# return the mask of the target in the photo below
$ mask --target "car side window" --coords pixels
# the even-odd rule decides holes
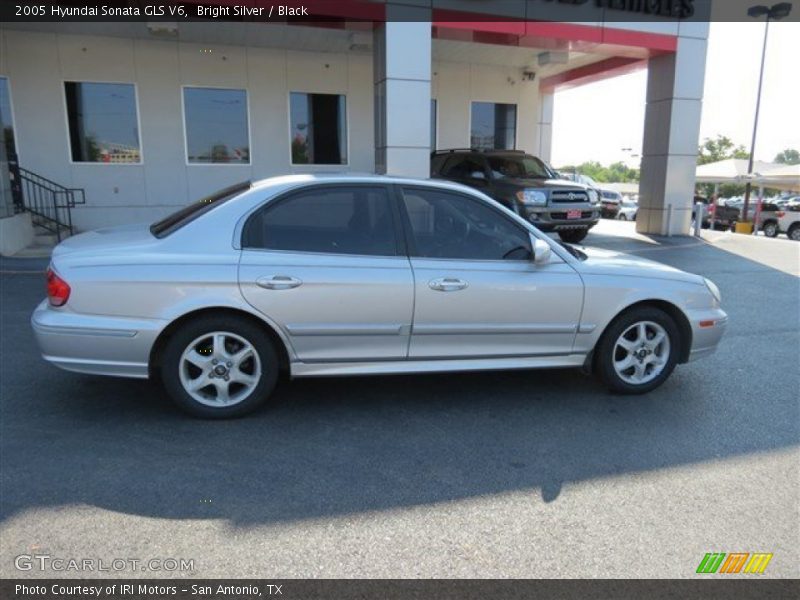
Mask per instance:
[[[414,254],[421,257],[447,259],[482,260],[529,260],[532,254],[529,235],[527,231],[497,210],[478,200],[467,196],[446,191],[418,188],[403,188],[405,210],[407,215],[415,248]]]
[[[347,187],[337,186],[321,186],[299,192],[267,204],[249,218],[243,230],[242,241],[243,248],[340,254],[388,256],[397,256],[397,242],[388,191],[382,187],[358,186]]]
[[[485,177],[484,165],[478,159],[467,156],[458,156],[452,158],[445,163],[442,170],[442,175],[447,178],[466,179],[478,178],[473,175],[479,173]]]

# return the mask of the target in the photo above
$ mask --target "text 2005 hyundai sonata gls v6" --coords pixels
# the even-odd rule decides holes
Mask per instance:
[[[318,177],[306,175],[281,177],[233,186],[181,210],[155,224],[104,229],[71,237],[55,249],[48,275],[48,298],[34,311],[32,323],[45,359],[64,369],[87,373],[144,378],[157,373],[176,403],[195,416],[224,417],[248,413],[268,398],[283,368],[293,377],[525,368],[587,367],[616,393],[644,393],[658,387],[679,364],[715,351],[727,321],[717,287],[707,279],[655,263],[615,253],[583,252],[559,244],[479,192],[452,183],[365,176]]]

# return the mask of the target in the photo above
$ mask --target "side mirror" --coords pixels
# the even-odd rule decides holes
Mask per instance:
[[[538,238],[534,238],[533,245],[533,262],[538,265],[547,263],[550,261],[552,250],[548,243]]]
[[[480,171],[474,171],[470,173],[470,177],[471,179],[482,180],[486,180],[486,178],[485,173],[484,173]]]

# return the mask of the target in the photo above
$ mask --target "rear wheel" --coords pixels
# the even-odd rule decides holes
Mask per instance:
[[[604,334],[595,350],[596,370],[600,378],[612,391],[623,394],[640,394],[648,392],[660,386],[671,374],[676,364],[680,346],[680,334],[678,328],[672,318],[662,310],[652,307],[642,307],[624,313],[615,319]]]
[[[567,230],[559,231],[558,234],[562,241],[569,243],[578,243],[582,241],[586,237],[588,233],[588,229],[575,229],[573,230]]]
[[[788,229],[787,235],[790,239],[796,241],[800,241],[800,223],[795,223]]]
[[[205,418],[221,418],[241,416],[254,410],[266,401],[276,383],[278,375],[278,357],[272,342],[263,330],[243,317],[220,315],[203,317],[189,323],[173,334],[164,349],[161,372],[165,388],[178,406],[192,415]]]

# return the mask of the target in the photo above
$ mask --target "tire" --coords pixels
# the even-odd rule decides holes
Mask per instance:
[[[618,217],[618,219],[623,221],[627,221],[627,218],[625,214],[624,213],[620,213]]]
[[[800,223],[795,223],[788,229],[787,233],[787,237],[792,240],[796,241],[800,241]]]
[[[279,370],[278,355],[271,339],[265,331],[244,317],[220,314],[201,317],[188,323],[171,336],[164,349],[160,369],[164,387],[178,407],[195,417],[215,419],[237,417],[250,413],[266,402],[277,382]],[[219,398],[222,393],[228,400]]]
[[[559,231],[558,234],[562,241],[569,243],[580,243],[588,234],[588,229],[575,229],[573,230],[567,230]]]
[[[768,221],[763,225],[762,230],[765,236],[770,238],[774,238],[778,236],[779,231],[777,223],[774,221]]]
[[[656,389],[668,378],[676,366],[681,345],[680,332],[673,319],[666,312],[654,307],[641,307],[622,313],[607,328],[595,349],[595,371],[602,382],[613,392],[626,395],[643,394]],[[639,344],[646,339],[649,343],[656,339],[657,335],[664,335],[663,341],[653,346],[643,346]],[[639,359],[636,354],[644,349],[648,354]],[[640,327],[643,323],[646,337],[642,339]],[[614,365],[624,363],[630,360],[630,365],[626,367]],[[625,345],[631,345],[630,351],[623,347],[623,339]]]

